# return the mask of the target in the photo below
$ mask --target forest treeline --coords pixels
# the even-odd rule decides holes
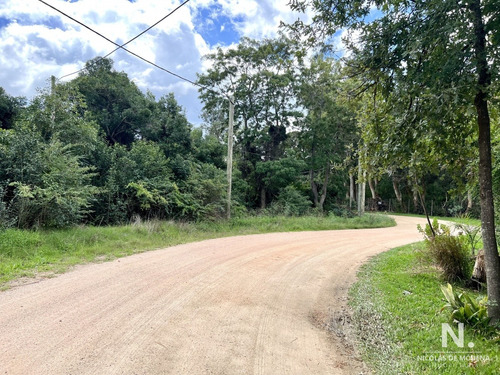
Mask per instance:
[[[410,154],[403,141],[395,136],[395,120],[386,100],[378,94],[359,92],[359,82],[349,77],[349,70],[336,60],[320,55],[308,60],[296,42],[283,38],[259,41],[244,38],[234,49],[221,50],[207,57],[213,67],[198,77],[203,105],[203,126],[192,126],[172,92],[158,99],[151,93],[142,93],[125,73],[114,70],[112,60],[97,58],[87,62],[86,69],[70,82],[52,84],[31,100],[11,96],[2,89],[0,95],[0,227],[61,227],[79,224],[107,225],[127,222],[135,217],[192,220],[221,218],[225,215],[228,93],[235,95],[235,140],[232,206],[235,215],[257,210],[273,214],[298,215],[313,212],[347,215],[356,208],[358,183],[367,183],[367,209],[381,208],[405,212],[423,212],[424,205],[435,214],[450,215],[466,212],[476,213],[477,177],[473,144],[478,141],[471,130],[467,139],[448,139],[442,145],[464,154],[452,164],[434,157],[430,138],[414,139],[408,133],[407,141],[420,141],[424,150],[421,155]]]

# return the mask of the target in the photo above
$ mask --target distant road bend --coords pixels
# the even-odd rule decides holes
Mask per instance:
[[[56,374],[229,374],[359,374],[362,365],[340,338],[328,334],[321,326],[321,321],[345,305],[349,286],[354,282],[357,268],[371,256],[394,247],[421,240],[415,226],[423,219],[396,216],[397,227],[380,229],[285,233],[233,237],[193,243],[135,255],[110,262],[80,266],[72,271],[54,278],[0,292],[0,375]]]

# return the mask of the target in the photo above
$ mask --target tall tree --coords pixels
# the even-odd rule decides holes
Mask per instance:
[[[21,227],[46,226],[64,226],[78,224],[88,212],[97,190],[91,183],[93,175],[90,163],[90,155],[97,143],[97,125],[88,119],[85,109],[85,103],[74,88],[64,83],[54,88],[53,92],[43,92],[32,101],[19,117],[11,129],[0,131],[0,189],[5,191],[4,200],[15,224]]]
[[[311,61],[310,66],[302,69],[298,87],[298,100],[308,112],[304,120],[300,122],[299,145],[302,155],[308,166],[309,181],[315,207],[322,211],[327,195],[327,188],[335,165],[342,164],[347,155],[349,145],[355,141],[356,130],[355,117],[350,108],[346,105],[347,97],[342,93],[343,79],[340,64],[332,59],[325,59],[323,55],[318,55]]]
[[[168,159],[178,155],[185,156],[190,153],[192,147],[190,134],[191,132],[191,126],[186,117],[183,109],[177,102],[173,93],[170,93],[160,98],[157,103],[151,95],[149,95],[151,114],[148,122],[143,128],[141,132],[143,138],[158,143]]]
[[[299,0],[292,3],[293,8],[301,10],[311,7],[317,12],[313,25],[305,26],[305,32],[315,34],[319,29],[324,36],[330,36],[341,27],[357,30],[359,37],[352,41],[350,47],[357,59],[357,66],[371,84],[378,82],[383,83],[385,94],[403,87],[411,97],[408,108],[417,108],[422,103],[428,103],[429,115],[442,120],[428,122],[428,129],[434,129],[442,134],[457,132],[450,124],[456,123],[447,119],[453,112],[446,111],[453,102],[454,108],[474,110],[477,124],[479,156],[479,173],[481,216],[489,299],[488,313],[494,322],[500,320],[500,260],[496,243],[492,183],[490,120],[488,104],[491,96],[491,89],[499,84],[498,59],[500,51],[498,0],[466,0],[460,1],[424,0],[404,1],[395,0],[373,1],[353,0],[349,1],[329,0],[318,2],[314,0]],[[381,13],[379,18],[367,17],[375,6]],[[299,22],[292,27],[304,29]]]
[[[238,142],[236,148],[241,150],[242,156],[238,164],[244,178],[248,181],[252,181],[253,193],[249,200],[260,201],[260,207],[265,208],[269,196],[263,174],[256,171],[256,163],[278,160],[283,156],[283,145],[287,135],[286,128],[293,123],[295,118],[301,114],[295,110],[296,105],[293,93],[298,62],[302,59],[302,53],[295,42],[284,37],[279,39],[258,41],[245,38],[234,48],[226,50],[218,49],[216,53],[205,57],[213,63],[212,68],[198,78],[199,83],[211,89],[201,89],[200,97],[204,105],[204,111],[207,119],[215,120],[216,124],[224,126],[227,122],[219,120],[226,117],[222,111],[227,111],[227,98],[222,93],[234,95],[235,105],[235,132]]]
[[[0,87],[0,128],[9,129],[13,127],[15,119],[19,115],[20,111],[25,104],[25,99],[18,97],[13,97],[7,94],[4,89]]]
[[[128,146],[140,135],[142,127],[147,121],[151,114],[143,94],[125,73],[113,70],[113,60],[96,58],[86,63],[86,68],[74,82],[78,89],[84,96],[89,110],[101,128],[109,144],[122,144]]]
[[[141,134],[141,138],[156,142],[161,148],[165,155],[169,160],[170,165],[175,175],[178,180],[184,180],[190,175],[190,167],[187,160],[192,153],[191,126],[187,119],[183,108],[177,102],[173,93],[170,93],[160,98],[157,103],[151,93],[147,96],[150,115],[146,124],[142,125]]]

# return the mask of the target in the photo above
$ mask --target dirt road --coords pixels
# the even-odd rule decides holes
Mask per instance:
[[[0,374],[177,374],[359,374],[362,366],[342,340],[321,327],[331,314],[345,306],[348,287],[355,279],[356,270],[369,256],[400,245],[420,240],[416,225],[421,219],[398,217],[396,228],[254,235],[204,241],[136,255],[105,263],[82,266],[66,274],[34,284],[19,287],[0,293]]]

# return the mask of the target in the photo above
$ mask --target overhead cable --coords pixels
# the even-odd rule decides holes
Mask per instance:
[[[118,47],[112,53],[119,49],[121,49],[140,59],[149,64],[161,70],[182,80],[192,84],[203,89],[214,91],[200,84],[182,76],[167,69],[151,61],[146,59],[139,55],[123,47],[125,45],[129,43],[133,40],[147,31],[147,30],[140,34],[136,37],[126,43],[121,45],[113,41],[97,31],[93,29],[87,25],[64,12],[49,4],[43,0],[37,0],[49,7],[68,18],[101,37],[111,43]],[[188,2],[186,1],[173,11],[171,13],[175,12],[179,8]],[[155,25],[162,21],[160,19]],[[155,26],[151,26],[151,28]]]
[[[186,0],[173,10],[170,12],[165,16],[155,23],[130,40],[116,48],[112,51],[110,52],[106,55],[98,59],[97,62],[101,61],[108,57],[121,48],[122,48],[138,38],[149,31],[174,13],[179,9],[190,1],[191,0]],[[59,80],[79,73],[86,70],[86,67],[72,73],[67,74],[59,78]]]

